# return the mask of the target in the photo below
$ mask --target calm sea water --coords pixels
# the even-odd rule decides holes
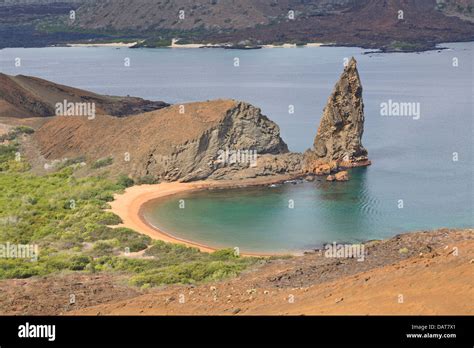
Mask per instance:
[[[0,49],[0,72],[31,75],[105,94],[132,95],[175,103],[222,98],[233,98],[247,101],[262,108],[263,113],[279,124],[283,137],[292,151],[302,151],[311,146],[323,108],[342,70],[344,58],[354,56],[357,60],[363,85],[366,121],[363,142],[373,163],[371,167],[353,170],[351,182],[336,184],[319,182],[268,188],[255,188],[195,193],[158,202],[146,210],[147,219],[161,228],[180,237],[217,246],[237,246],[246,251],[290,251],[306,249],[333,241],[357,241],[391,236],[400,232],[441,227],[473,227],[473,61],[474,43],[444,44],[447,50],[405,54],[365,54],[363,49],[343,47],[247,50],[199,49],[54,48]],[[380,116],[380,104],[389,101],[420,103],[421,118]],[[186,209],[179,209],[178,198],[186,201]],[[21,67],[15,67],[15,58],[21,58]],[[130,58],[130,67],[124,67],[124,58]],[[240,58],[240,67],[234,67],[234,58]],[[294,200],[294,209],[288,208],[288,200]],[[289,105],[294,105],[294,114],[288,113]],[[453,162],[453,153],[457,153],[458,160]],[[404,207],[398,208],[401,199]]]

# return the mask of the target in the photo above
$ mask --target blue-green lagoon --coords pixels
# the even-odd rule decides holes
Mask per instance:
[[[386,238],[402,232],[448,227],[473,227],[473,119],[473,62],[474,42],[442,44],[449,49],[419,53],[390,54],[370,53],[360,48],[344,47],[310,47],[287,49],[235,50],[211,49],[129,49],[75,47],[71,48],[12,48],[0,50],[0,71],[5,73],[31,75],[104,94],[131,95],[174,103],[223,98],[244,100],[262,108],[262,112],[278,124],[291,151],[303,151],[312,145],[324,106],[343,68],[344,58],[356,57],[364,90],[365,128],[363,143],[373,164],[368,167],[351,170],[351,181],[342,183],[330,183],[323,180],[282,186],[194,192],[170,197],[147,205],[143,213],[149,222],[177,237],[216,247],[236,247],[249,252],[289,252],[307,250],[332,241],[350,242]],[[419,102],[421,117],[390,117],[381,115],[381,103],[396,102]],[[124,69],[124,58],[129,58],[131,67]],[[235,56],[240,59],[240,67],[233,66]],[[184,199],[185,209],[179,209],[179,199]],[[18,68],[14,61],[19,57],[22,63]],[[294,107],[294,113],[289,113],[289,104]],[[289,208],[291,199],[295,207]]]

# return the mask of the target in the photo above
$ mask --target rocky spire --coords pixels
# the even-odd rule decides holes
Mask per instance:
[[[327,102],[312,149],[308,150],[305,155],[306,165],[307,172],[315,172],[317,167],[323,164],[331,164],[331,168],[361,166],[370,164],[367,155],[367,150],[363,147],[361,142],[364,126],[364,107],[362,97],[362,87],[357,68],[357,61],[352,57],[341,76]]]

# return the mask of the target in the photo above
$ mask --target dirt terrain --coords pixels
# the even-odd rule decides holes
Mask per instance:
[[[177,285],[145,290],[141,290],[127,286],[123,275],[78,273],[21,280],[5,280],[0,282],[0,314],[18,314],[115,315],[119,314],[146,315],[174,315],[185,314],[200,315],[322,314],[473,314],[474,286],[472,279],[472,270],[474,266],[474,229],[462,230],[439,229],[434,231],[402,234],[385,241],[373,241],[366,244],[366,256],[364,262],[351,258],[326,258],[323,252],[316,251],[303,256],[284,259],[263,259],[260,264],[231,280],[197,285]],[[71,294],[76,294],[76,304],[70,305],[69,299]]]
[[[100,95],[95,93],[59,84],[39,78],[21,75],[12,76],[0,73],[0,117],[26,118],[33,117],[46,117],[56,115],[56,103],[64,103],[65,99],[69,103],[87,103],[94,104],[96,114],[104,114],[116,116],[125,116],[160,109],[170,105],[160,101],[155,102],[133,97],[121,97]]]

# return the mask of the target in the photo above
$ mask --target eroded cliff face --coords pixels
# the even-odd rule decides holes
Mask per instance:
[[[198,137],[177,146],[174,151],[164,157],[151,154],[148,162],[142,175],[157,175],[162,179],[172,181],[191,181],[209,178],[214,179],[220,179],[249,178],[270,175],[278,171],[287,173],[301,168],[300,162],[291,166],[293,156],[288,154],[288,147],[280,136],[280,129],[275,123],[262,114],[260,109],[244,102],[237,102],[226,111],[221,121],[214,126],[206,130]],[[300,168],[293,168],[298,164]],[[280,159],[283,154],[287,155]]]
[[[323,165],[325,169],[329,166],[331,172],[340,167],[350,167],[361,166],[370,164],[367,151],[362,144],[362,137],[364,129],[364,106],[362,96],[362,87],[357,68],[357,62],[353,57],[344,70],[338,82],[337,82],[324,110],[313,146],[310,150],[306,151],[304,168],[307,173],[330,174],[328,173],[320,173]]]
[[[45,123],[34,135],[45,164],[70,159],[85,157],[86,163],[84,170],[93,175],[98,173],[91,164],[98,160],[111,157],[113,163],[104,169],[115,174],[125,174],[135,179],[147,178],[146,182],[155,181],[191,181],[207,179],[244,179],[281,174],[293,177],[320,175],[329,175],[328,180],[344,181],[349,179],[349,174],[331,175],[347,168],[371,164],[361,141],[364,128],[364,106],[362,98],[362,87],[355,59],[351,59],[341,76],[327,102],[313,146],[303,154],[289,152],[286,143],[281,139],[279,126],[262,114],[260,109],[247,103],[233,100],[218,100],[170,106],[159,110],[122,118],[100,115],[94,119],[76,116],[56,117]]]
[[[100,116],[93,120],[80,117],[56,117],[41,127],[35,134],[41,153],[47,161],[85,156],[88,163],[102,158],[113,157],[113,164],[106,169],[119,173],[127,174],[136,179],[144,177],[167,181],[191,181],[209,178],[214,179],[241,179],[278,174],[302,172],[302,154],[289,154],[287,146],[280,136],[280,129],[275,123],[262,114],[260,109],[247,103],[230,100],[219,100],[215,101],[185,104],[182,113],[178,105],[132,117],[118,118],[107,116]]]

